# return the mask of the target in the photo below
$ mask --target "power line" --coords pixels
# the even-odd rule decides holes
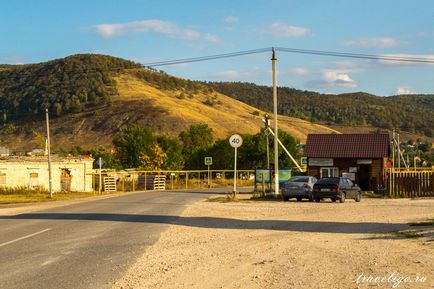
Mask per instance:
[[[168,65],[181,64],[193,62],[205,61],[218,59],[234,57],[247,55],[254,54],[263,53],[271,51],[271,48],[260,48],[262,49],[258,49],[242,51],[230,53],[221,54],[199,57],[189,58],[173,60],[148,63],[143,64],[143,66],[148,67],[164,66]]]
[[[376,60],[395,61],[412,62],[421,63],[434,63],[434,58],[415,57],[393,56],[381,55],[359,54],[354,53],[334,52],[330,51],[310,50],[301,49],[289,48],[276,47],[275,49],[278,51],[303,54],[320,55],[326,56],[341,57],[351,58],[368,59]]]
[[[391,61],[412,62],[417,63],[434,63],[434,58],[420,57],[393,56],[364,54],[330,51],[312,50],[280,47],[276,47],[274,50],[284,52],[317,55],[337,57],[353,58],[378,60]],[[148,67],[165,66],[170,65],[204,61],[226,58],[242,56],[252,54],[271,52],[271,47],[265,48],[250,50],[221,54],[198,57],[188,58],[173,60],[163,61],[143,64],[143,66]]]

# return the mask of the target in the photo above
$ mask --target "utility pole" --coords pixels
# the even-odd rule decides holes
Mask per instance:
[[[265,128],[264,132],[266,137],[266,166],[268,173],[268,174],[270,177],[270,182],[267,182],[267,188],[270,189],[271,176],[270,169],[269,147],[269,134],[270,116],[267,114],[265,114],[263,121],[265,125]],[[264,180],[264,175],[263,178]]]
[[[48,160],[48,164],[49,182],[49,190],[50,198],[54,197],[53,196],[52,185],[52,180],[51,161],[50,140],[50,136],[49,119],[48,109],[45,110],[46,116],[46,120],[47,138],[47,144]]]
[[[273,46],[272,51],[272,67],[273,89],[273,97],[274,111],[273,109],[274,117],[274,134],[275,132],[274,139],[274,158],[275,164],[274,162],[275,183],[275,187],[274,194],[277,195],[279,194],[279,185],[278,168],[279,170],[278,161],[278,147],[279,149],[278,140],[278,126],[277,119],[278,121],[277,115],[278,111],[277,110],[277,92],[276,71],[276,62],[277,60],[275,56],[275,50]]]

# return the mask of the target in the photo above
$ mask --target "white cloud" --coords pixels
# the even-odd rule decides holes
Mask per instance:
[[[289,70],[289,73],[296,76],[305,76],[310,74],[309,70],[305,69],[306,68],[302,68],[296,67],[298,68],[293,68]]]
[[[399,87],[395,92],[394,94],[397,95],[405,95],[414,94],[416,93],[412,91],[408,88],[410,87]]]
[[[226,17],[224,20],[226,23],[235,23],[240,21],[241,20],[237,17],[231,16]]]
[[[267,27],[260,32],[265,33],[269,33],[277,37],[284,38],[296,37],[300,37],[307,36],[308,35],[310,31],[308,28],[302,27],[293,26],[283,23],[279,22],[276,22],[272,23]]]
[[[402,43],[398,40],[393,38],[363,38],[361,39],[344,41],[343,44],[347,46],[357,46],[375,48],[382,48],[395,47],[400,45]]]
[[[260,68],[258,67],[252,67],[251,69],[243,71],[239,70],[228,70],[217,72],[214,73],[209,75],[209,77],[214,79],[235,80],[246,80],[251,81],[252,78],[257,75],[261,73]]]
[[[171,22],[153,19],[150,20],[136,21],[124,23],[112,24],[100,24],[92,26],[91,29],[92,30],[99,35],[107,39],[124,35],[130,33],[137,32],[152,32],[164,35],[171,38],[190,40],[202,40],[213,43],[220,42],[220,38],[217,36],[209,34],[203,34],[191,29],[179,27]]]
[[[212,77],[217,78],[234,79],[240,78],[242,76],[242,72],[235,70],[225,70],[227,71],[222,71],[212,74]]]
[[[312,80],[305,84],[309,87],[314,88],[338,87],[348,87],[352,88],[357,87],[357,82],[352,79],[351,78],[348,73],[340,72],[342,71],[332,70],[323,70],[321,74],[319,79]]]

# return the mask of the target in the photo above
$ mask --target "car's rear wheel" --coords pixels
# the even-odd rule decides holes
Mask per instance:
[[[310,202],[314,202],[315,200],[313,196],[312,195],[309,199]]]
[[[341,202],[339,203],[344,203],[346,198],[345,193],[342,193],[339,201]]]
[[[285,201],[285,202],[289,200],[289,197],[287,196],[283,196],[283,201]]]
[[[302,200],[303,199],[299,197],[297,198],[296,198],[298,202],[301,202]]]
[[[315,202],[320,202],[321,200],[321,198],[315,198]]]
[[[361,196],[362,198],[361,193],[360,191],[355,199],[356,202],[360,202],[361,200]]]
[[[335,198],[331,198],[332,203],[333,202],[336,202],[338,200]]]

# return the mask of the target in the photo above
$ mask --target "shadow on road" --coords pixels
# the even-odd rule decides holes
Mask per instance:
[[[288,220],[244,220],[227,218],[205,217],[185,217],[158,215],[111,214],[91,213],[31,213],[12,216],[0,216],[0,220],[69,220],[92,221],[126,222],[145,223],[168,224],[188,226],[202,228],[231,229],[262,230],[305,232],[337,233],[352,234],[362,234],[383,233],[406,229],[410,226],[405,224],[364,222],[357,223],[318,221]]]

